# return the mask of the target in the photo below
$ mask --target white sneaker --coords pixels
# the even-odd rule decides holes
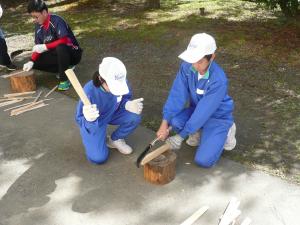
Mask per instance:
[[[236,140],[235,136],[236,132],[236,126],[234,122],[233,124],[229,130],[228,132],[227,139],[225,143],[224,148],[225,150],[229,151],[234,149],[236,145]]]
[[[200,139],[200,133],[199,131],[195,133],[190,135],[189,134],[188,140],[187,138],[186,143],[190,146],[195,147],[199,145]]]
[[[114,141],[110,138],[112,137],[108,137],[107,146],[110,148],[114,148],[118,149],[119,152],[123,154],[131,154],[133,150],[129,145],[127,145],[124,139],[119,139]]]

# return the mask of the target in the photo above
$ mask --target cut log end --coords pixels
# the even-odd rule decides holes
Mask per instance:
[[[36,89],[36,84],[34,75],[33,71],[24,72],[17,75],[13,76],[10,77],[10,83],[12,92],[22,92],[35,91]]]
[[[144,165],[144,178],[149,182],[155,184],[162,185],[166,184],[170,182],[175,178],[176,170],[176,158],[177,158],[176,154],[172,151],[167,151],[158,157],[154,159],[148,163]]]

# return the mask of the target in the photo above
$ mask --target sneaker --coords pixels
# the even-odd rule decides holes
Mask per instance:
[[[10,71],[13,71],[17,69],[17,68],[14,64],[10,63],[12,64],[6,65],[0,64],[0,68],[4,68]]]
[[[229,130],[228,132],[227,139],[225,143],[224,148],[225,150],[229,151],[234,149],[236,145],[236,140],[235,136],[236,132],[236,126],[234,122],[233,124]]]
[[[61,81],[58,86],[58,90],[61,91],[65,91],[69,89],[71,85],[70,81],[66,80],[68,81]]]
[[[107,146],[110,148],[115,148],[121,153],[127,155],[127,154],[131,154],[133,150],[129,145],[127,145],[124,139],[119,139],[114,141],[110,138],[112,137],[108,137]]]
[[[189,135],[188,140],[187,138],[186,143],[190,146],[195,147],[199,145],[200,139],[200,132],[196,132],[196,133]]]

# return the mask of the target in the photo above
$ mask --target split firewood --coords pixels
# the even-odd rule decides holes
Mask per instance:
[[[33,102],[37,102],[41,95],[43,91],[41,91],[36,97]]]
[[[14,73],[13,73],[2,75],[1,78],[6,78],[17,75],[25,72],[22,70]]]
[[[28,105],[21,107],[17,109],[15,109],[11,111],[11,115],[23,110],[30,108],[43,102],[41,99],[40,101],[36,102],[32,102]]]
[[[241,212],[238,208],[240,204],[240,200],[239,202],[236,198],[232,198],[225,209],[225,210],[220,220],[219,225],[228,225],[233,224],[231,223],[237,219],[237,218],[241,213]]]
[[[193,214],[182,223],[179,225],[191,225],[201,216],[210,208],[207,206],[203,206],[205,207],[202,207],[199,209]]]
[[[0,103],[0,107],[1,107],[13,104],[17,103],[24,100],[22,99],[18,99],[16,100],[11,100],[4,102]]]
[[[44,97],[46,98],[58,88],[58,85],[57,85],[51,89]]]
[[[26,104],[19,105],[9,108],[8,108],[3,111],[7,111],[18,108],[32,104],[34,102],[30,102],[28,103],[24,103]],[[47,98],[49,99],[44,99],[40,101],[42,102],[52,100],[55,98]]]
[[[19,111],[15,113],[12,114],[11,112],[10,116],[15,116],[23,113],[29,111],[43,107],[48,105],[50,104],[46,104],[42,102],[43,103],[38,104],[34,105],[36,106],[30,107],[21,111]]]
[[[36,91],[32,91],[30,92],[22,92],[9,94],[5,94],[2,96],[7,97],[13,97],[25,95],[34,94],[36,93]]]

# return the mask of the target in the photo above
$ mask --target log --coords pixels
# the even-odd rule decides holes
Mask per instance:
[[[167,151],[162,154],[151,161],[144,165],[144,178],[149,182],[155,184],[162,185],[166,184],[170,182],[175,178],[176,170],[176,158],[177,158],[176,154],[172,151]]]
[[[35,91],[36,89],[36,84],[34,75],[33,71],[27,71],[29,72],[24,71],[23,72],[18,74],[19,75],[11,76],[10,79],[10,83],[12,92],[24,92]]]

